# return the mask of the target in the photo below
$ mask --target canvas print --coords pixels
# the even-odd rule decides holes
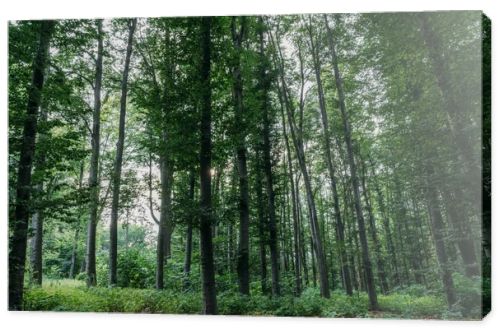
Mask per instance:
[[[35,21],[10,21],[8,30],[9,210],[9,310],[319,317],[352,317],[479,320],[490,310],[490,21],[479,11],[444,11],[438,12],[269,15],[255,16],[56,19]]]

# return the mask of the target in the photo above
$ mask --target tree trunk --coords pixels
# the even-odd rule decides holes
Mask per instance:
[[[82,216],[81,211],[79,211],[76,224],[74,237],[73,242],[71,261],[70,270],[70,278],[75,278],[75,277],[77,273],[77,266],[78,242],[80,233],[81,225],[81,220]],[[79,186],[78,187],[79,191],[81,191],[83,186],[84,163],[82,162],[80,166]]]
[[[445,185],[444,188],[441,192],[446,210],[450,218],[450,224],[454,236],[453,240],[455,241],[464,265],[466,275],[471,277],[480,275],[479,265],[477,259],[473,237],[474,236],[469,223],[464,221],[467,216],[462,207],[460,207],[460,203],[465,203],[463,198],[457,199],[462,196],[456,196],[453,199],[453,194]],[[458,189],[455,193],[459,193]]]
[[[111,214],[110,233],[110,250],[109,267],[110,273],[109,282],[110,286],[115,286],[117,283],[117,231],[119,208],[119,203],[121,176],[125,135],[126,100],[127,102],[129,68],[132,51],[133,37],[136,25],[137,19],[131,19],[128,24],[129,30],[128,38],[125,61],[121,84],[120,114],[119,121],[119,131],[113,175],[113,188]]]
[[[300,252],[300,257],[302,265],[305,286],[307,287],[309,284],[309,276],[307,262],[306,242],[305,233],[302,224],[302,207],[300,198],[299,185],[299,180],[297,176],[296,181],[296,188],[297,192],[296,195],[297,205],[298,227],[298,232],[299,236],[298,241]]]
[[[279,254],[276,228],[275,195],[273,184],[272,162],[271,155],[270,129],[271,127],[269,113],[268,91],[271,83],[267,71],[267,60],[265,56],[263,35],[264,29],[262,18],[260,18],[259,22],[261,26],[259,30],[259,39],[260,45],[259,54],[260,58],[259,71],[259,85],[261,96],[261,108],[263,120],[263,142],[264,166],[265,181],[268,205],[268,218],[269,240],[271,262],[272,296],[280,296],[279,272],[278,259]]]
[[[296,188],[294,180],[294,172],[292,162],[291,150],[283,110],[282,111],[282,125],[285,144],[287,157],[287,165],[288,169],[286,173],[288,177],[290,185],[292,208],[293,227],[294,251],[295,273],[295,292],[298,297],[302,291],[301,282],[301,272],[302,264],[300,250],[300,242],[299,213],[297,200],[298,192],[298,184]]]
[[[202,51],[201,72],[201,124],[200,128],[201,138],[200,161],[200,230],[200,243],[202,274],[203,310],[203,314],[217,314],[215,279],[212,238],[211,230],[212,220],[211,185],[211,87],[210,83],[211,53],[211,25],[212,17],[203,17],[201,20],[201,47]]]
[[[31,268],[32,272],[31,279],[31,283],[41,286],[42,285],[43,267],[42,255],[43,249],[43,229],[44,215],[43,208],[39,205],[31,218],[32,222],[33,234],[31,246],[32,246],[31,257]],[[45,167],[46,155],[45,157],[46,151],[40,151],[39,158],[38,156],[36,169],[42,171]],[[40,202],[43,198],[43,193],[44,185],[42,180],[35,187],[35,192]],[[42,108],[40,108],[40,122],[47,122],[47,112]],[[45,136],[39,132],[39,141]]]
[[[259,242],[260,272],[261,280],[261,290],[264,295],[268,294],[267,279],[267,271],[266,250],[266,246],[268,242],[266,235],[267,235],[266,222],[264,215],[263,193],[262,190],[262,174],[260,162],[260,157],[257,152],[256,162],[257,160],[256,173],[256,190],[257,210],[259,225],[258,224]]]
[[[365,203],[366,210],[368,214],[370,231],[371,238],[375,251],[377,270],[380,285],[382,289],[382,294],[387,294],[389,290],[385,269],[385,265],[382,252],[380,243],[378,238],[375,220],[370,199],[370,194],[368,190],[366,178],[366,171],[365,164],[361,156],[359,160],[360,160],[362,168],[362,186]]]
[[[173,173],[171,163],[168,158],[166,150],[164,149],[160,156],[161,203],[160,208],[159,230],[157,246],[157,257],[156,280],[156,289],[164,289],[164,267],[165,265],[168,247],[168,241],[171,235],[171,203],[172,177]],[[165,144],[168,140],[167,129],[163,129],[162,139]]]
[[[31,277],[31,283],[37,285],[42,286],[43,266],[42,256],[43,240],[43,229],[44,213],[42,208],[38,208],[34,213],[31,218],[33,231],[34,235],[33,235],[31,244],[32,248],[31,255],[31,268],[32,272]],[[41,183],[36,186],[36,192],[41,193],[43,192],[43,183]]]
[[[375,174],[375,169],[373,161],[370,158],[370,164],[374,181],[374,185],[375,191],[377,195],[377,201],[380,212],[382,216],[383,227],[388,250],[390,255],[394,280],[394,286],[400,286],[401,282],[397,257],[392,236],[388,214],[385,204],[383,195],[379,185],[377,177]]]
[[[9,310],[18,310],[22,309],[24,282],[24,274],[27,246],[28,230],[30,211],[31,181],[31,174],[35,150],[35,141],[37,133],[37,124],[38,112],[41,104],[44,81],[44,74],[47,64],[49,56],[49,49],[50,39],[55,25],[55,21],[40,21],[36,53],[32,67],[33,74],[30,88],[28,93],[27,112],[23,132],[23,140],[20,152],[20,156],[17,177],[15,209],[10,225],[12,233],[9,242]]]
[[[239,287],[239,292],[245,295],[249,295],[249,226],[250,222],[249,211],[248,179],[247,162],[247,153],[245,140],[246,132],[244,113],[243,96],[243,85],[241,75],[241,66],[240,62],[242,47],[245,31],[245,17],[240,17],[241,25],[238,30],[236,26],[237,17],[232,17],[231,26],[234,54],[232,73],[233,79],[233,100],[235,112],[234,125],[237,165],[239,180],[239,211],[240,217],[239,238],[237,264],[237,268]]]
[[[98,176],[99,166],[100,144],[100,124],[101,102],[101,90],[103,70],[103,37],[102,20],[97,20],[97,37],[98,47],[95,73],[94,92],[93,129],[92,127],[92,148],[89,177],[90,199],[89,219],[87,233],[86,276],[87,274],[87,286],[94,286],[97,284],[96,269],[96,231],[98,218],[99,196],[99,180]]]
[[[430,213],[432,233],[435,245],[438,260],[440,268],[442,281],[449,309],[456,303],[457,299],[453,281],[451,268],[446,251],[445,238],[446,230],[439,206],[440,201],[439,200],[438,193],[432,181],[434,174],[432,167],[426,166],[425,171],[426,189],[427,201]]]
[[[290,131],[296,152],[301,172],[303,177],[306,190],[306,197],[309,209],[311,233],[313,240],[314,251],[316,252],[318,264],[320,283],[320,293],[323,298],[330,298],[330,292],[328,280],[328,270],[320,234],[315,201],[305,156],[301,133],[297,133],[302,129],[298,129],[294,121],[292,107],[286,83],[285,84],[283,58],[278,40],[277,46],[279,61],[279,65],[281,88],[278,95],[284,104],[287,114]]]
[[[338,62],[333,35],[330,29],[325,15],[324,17],[328,35],[328,38],[334,71],[335,80],[344,130],[344,137],[347,148],[348,159],[351,175],[351,179],[354,197],[354,202],[357,219],[362,252],[364,270],[366,277],[367,288],[370,302],[369,310],[377,310],[379,309],[369,253],[365,224],[362,211],[359,190],[359,183],[357,175],[357,171],[354,159],[353,144],[352,144],[350,124],[345,104],[343,85],[338,66]]]
[[[194,220],[195,219],[194,214],[190,212],[190,219],[188,220],[186,236],[185,256],[184,263],[184,289],[187,290],[190,286],[190,278],[192,255],[192,235]],[[194,204],[195,186],[195,174],[194,169],[190,171],[189,188],[189,197],[190,201]]]
[[[320,107],[320,111],[323,131],[324,151],[326,164],[328,168],[330,185],[333,198],[335,221],[336,238],[338,247],[341,274],[347,294],[352,296],[352,286],[345,247],[344,225],[341,218],[339,200],[337,188],[337,183],[330,144],[330,138],[329,123],[327,114],[322,82],[321,77],[320,63],[318,54],[318,50],[315,44],[312,32],[311,23],[308,27],[312,52],[313,61],[318,93],[318,100]]]

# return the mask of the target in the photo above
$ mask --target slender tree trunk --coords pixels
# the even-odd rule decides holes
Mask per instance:
[[[31,246],[32,246],[31,253],[31,271],[32,269],[31,283],[42,286],[43,268],[42,254],[43,250],[43,233],[44,213],[42,207],[38,207],[35,211],[31,219],[32,221],[33,234]],[[36,170],[43,170],[45,167],[46,156],[45,155],[46,151],[40,151],[38,156]],[[35,187],[35,192],[40,200],[43,198],[44,185],[42,180]],[[42,108],[40,108],[40,122],[47,122],[47,112]],[[39,133],[39,141],[46,135]]]
[[[306,197],[309,209],[311,233],[313,240],[314,251],[316,252],[318,264],[320,283],[320,295],[325,298],[330,298],[330,292],[328,280],[328,270],[319,228],[317,213],[313,192],[305,156],[301,133],[297,133],[302,129],[298,129],[293,118],[293,113],[287,86],[285,82],[283,59],[278,41],[277,46],[279,61],[279,65],[281,88],[278,95],[284,104],[287,111],[288,122],[290,127],[290,131],[298,159],[300,169],[302,173],[306,190]]]
[[[156,281],[156,289],[164,289],[164,268],[168,249],[166,245],[169,238],[169,226],[171,223],[171,201],[172,179],[172,168],[171,163],[166,155],[168,154],[164,151],[160,156],[161,201],[160,210],[159,229],[157,247],[157,258]],[[162,139],[165,144],[168,140],[167,129],[163,129]]]
[[[77,273],[77,266],[78,244],[81,226],[81,221],[82,215],[80,211],[78,214],[76,227],[75,228],[75,232],[73,241],[71,261],[70,270],[70,278],[75,278],[75,277]],[[83,186],[84,167],[84,163],[82,162],[80,166],[79,186],[78,187],[79,191],[81,191]]]
[[[354,202],[358,225],[360,242],[361,244],[363,263],[370,303],[369,310],[379,310],[371,263],[369,256],[368,242],[367,241],[365,224],[362,211],[359,190],[359,184],[356,165],[354,160],[354,156],[350,124],[345,104],[343,85],[338,66],[338,62],[333,35],[330,29],[325,15],[324,17],[327,30],[331,56],[338,96],[344,131],[344,136],[347,148],[348,159],[351,175],[351,179],[354,197]]]
[[[297,199],[298,193],[298,186],[296,187],[294,180],[294,172],[292,162],[291,150],[290,147],[288,134],[285,121],[284,113],[282,109],[282,125],[285,144],[286,148],[287,158],[287,163],[288,169],[286,173],[289,179],[291,196],[292,206],[293,227],[294,251],[295,273],[295,289],[296,295],[300,295],[302,289],[301,284],[301,270],[302,264],[300,250],[300,239],[299,216]]]
[[[258,218],[259,223],[258,227],[259,239],[259,248],[260,268],[261,284],[261,288],[263,295],[268,294],[267,279],[267,271],[266,250],[266,246],[268,242],[266,225],[266,221],[264,215],[263,193],[262,190],[262,174],[260,162],[260,157],[257,152],[256,163],[257,161],[256,172],[256,194]]]
[[[438,260],[440,268],[442,281],[449,309],[456,303],[457,299],[452,276],[451,264],[449,263],[448,256],[446,252],[446,246],[444,238],[446,234],[445,227],[439,206],[440,201],[439,200],[438,193],[432,181],[434,174],[432,167],[428,166],[425,169],[426,177],[425,175],[426,185],[427,200],[430,213],[431,223],[431,227],[435,245]]]
[[[44,214],[42,209],[37,209],[31,218],[34,235],[32,239],[32,245],[31,260],[31,268],[32,272],[31,283],[37,285],[41,286],[42,284],[43,269],[42,260],[43,233],[43,228]],[[42,184],[36,186],[38,192],[42,192],[43,190]]]
[[[188,222],[186,236],[185,256],[184,263],[184,289],[187,290],[190,285],[190,278],[192,255],[192,235],[194,220],[194,214],[190,213],[191,218]],[[194,204],[195,187],[195,174],[194,170],[190,170],[189,189],[189,197],[190,201]]]
[[[126,100],[127,102],[129,68],[132,51],[133,37],[137,20],[138,19],[131,19],[128,24],[129,30],[125,61],[121,84],[120,116],[119,119],[119,130],[116,154],[114,167],[113,180],[113,188],[111,214],[110,233],[110,250],[109,267],[110,273],[109,282],[110,286],[115,286],[117,283],[117,231],[119,208],[119,203],[121,176],[125,135]]]
[[[307,263],[307,254],[306,249],[305,234],[304,230],[302,226],[302,207],[300,198],[299,185],[299,181],[296,177],[296,184],[297,194],[296,192],[297,208],[298,222],[299,244],[302,267],[305,285],[307,287],[309,284],[309,276]]]
[[[77,226],[74,236],[72,250],[71,262],[70,269],[70,275],[69,273],[70,278],[74,279],[75,278],[77,273],[76,271],[76,267],[78,247],[78,242],[80,230],[80,226]]]
[[[236,148],[237,166],[239,178],[239,212],[240,216],[239,237],[237,265],[237,269],[239,285],[239,292],[245,295],[249,295],[249,226],[250,222],[249,211],[248,179],[247,162],[247,153],[245,140],[246,132],[244,113],[243,96],[243,86],[241,74],[241,66],[240,61],[245,30],[245,16],[238,19],[242,22],[238,30],[236,26],[237,17],[232,17],[231,24],[231,29],[233,42],[233,46],[235,53],[232,71],[233,81],[233,100],[235,112],[234,125]]]
[[[200,187],[201,191],[200,208],[200,244],[202,273],[203,313],[208,314],[217,314],[215,279],[212,238],[211,230],[212,220],[211,185],[211,89],[210,81],[211,55],[211,25],[212,17],[203,17],[201,24],[201,46],[202,52],[201,73],[201,125],[200,129],[201,135],[200,164]]]
[[[272,296],[280,296],[280,290],[278,258],[279,254],[277,236],[275,200],[275,194],[273,186],[273,180],[270,137],[271,127],[269,113],[268,91],[270,86],[270,79],[267,73],[267,60],[265,56],[264,43],[263,35],[264,31],[263,21],[260,17],[259,22],[261,26],[259,30],[259,39],[260,45],[259,54],[260,58],[259,71],[259,82],[261,97],[261,108],[263,120],[263,146],[265,183],[267,196],[269,240],[271,262]]]
[[[380,243],[378,237],[375,220],[370,199],[370,194],[368,190],[366,178],[366,172],[365,163],[360,156],[360,160],[362,168],[362,187],[364,196],[366,210],[368,214],[369,221],[370,233],[371,238],[375,251],[377,270],[379,281],[383,294],[387,294],[389,290],[385,269],[385,265],[382,252]]]
[[[320,64],[317,47],[314,41],[311,24],[309,24],[308,28],[313,61],[318,93],[318,98],[322,123],[325,159],[328,169],[330,185],[333,198],[335,221],[336,236],[338,248],[341,273],[347,295],[352,295],[352,286],[345,247],[344,226],[341,218],[339,200],[337,188],[337,183],[333,161],[330,142],[331,138],[329,128],[329,124],[326,107],[321,76]]]
[[[370,160],[370,163],[374,181],[374,186],[377,197],[378,206],[382,217],[383,226],[388,250],[390,255],[394,280],[394,285],[398,286],[401,284],[401,280],[399,270],[398,262],[391,231],[389,219],[382,192],[378,183],[377,175],[376,177],[375,172],[375,168],[372,160]]]
[[[317,285],[317,276],[316,263],[315,259],[314,248],[313,240],[314,239],[310,238],[311,257],[311,261],[312,273],[313,277],[312,278],[313,283],[313,287],[316,287]]]
[[[446,187],[441,192],[446,210],[450,218],[450,225],[454,236],[453,239],[455,241],[464,265],[466,275],[470,277],[477,276],[480,274],[479,265],[477,259],[473,237],[474,236],[469,223],[464,221],[467,216],[463,209],[459,205],[465,202],[463,198],[458,199],[456,195],[454,198],[452,192]]]
[[[9,226],[12,232],[9,242],[9,310],[18,310],[22,309],[24,282],[24,273],[27,247],[28,229],[30,212],[31,180],[31,174],[35,150],[35,141],[37,133],[37,123],[38,113],[42,99],[42,93],[44,82],[44,74],[48,61],[50,39],[55,25],[55,21],[40,21],[36,54],[33,62],[32,69],[33,74],[30,88],[28,93],[27,112],[23,132],[23,140],[20,153],[20,157],[17,175],[16,196],[15,206],[11,223]]]
[[[171,111],[173,83],[174,79],[174,72],[172,60],[172,48],[170,27],[165,21],[164,32],[164,58],[164,83],[162,99],[162,116],[161,139],[162,144],[160,147],[160,167],[161,201],[160,208],[159,229],[157,247],[156,289],[164,289],[164,269],[167,259],[170,254],[170,242],[173,229],[171,218],[173,171],[173,162],[170,158],[170,153],[168,149],[168,144],[170,140],[170,135],[168,125]]]
[[[97,284],[96,269],[96,233],[98,217],[99,197],[99,179],[98,175],[99,169],[100,143],[100,124],[101,102],[101,90],[103,70],[103,37],[102,20],[97,20],[97,39],[98,45],[94,86],[94,106],[93,115],[92,142],[91,140],[92,148],[89,177],[90,199],[89,222],[88,221],[87,237],[86,270],[87,278],[87,286],[94,286]]]

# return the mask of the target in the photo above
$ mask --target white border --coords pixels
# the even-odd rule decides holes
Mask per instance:
[[[17,313],[7,312],[7,191],[7,20],[19,19],[69,18],[117,17],[136,16],[142,17],[159,16],[302,13],[315,12],[361,12],[443,10],[483,10],[492,19],[493,37],[493,60],[497,55],[499,40],[496,27],[500,13],[499,1],[489,0],[422,0],[414,1],[388,0],[346,0],[342,1],[323,0],[249,0],[245,1],[229,0],[183,0],[179,1],[163,0],[87,0],[78,2],[67,0],[2,0],[0,6],[0,157],[0,312],[0,332],[5,333],[100,333],[104,332],[121,333],[212,333],[286,333],[317,334],[325,332],[353,333],[436,333],[445,331],[454,333],[497,332],[500,327],[500,314],[498,310],[499,296],[499,247],[493,246],[493,310],[487,318],[481,322],[408,321],[404,320],[324,319],[290,318],[218,317],[191,316],[54,313]],[[498,92],[498,63],[494,61],[492,65],[493,73],[493,129],[498,128],[500,120],[495,114]],[[493,131],[493,166],[497,166],[500,147],[497,134]],[[494,195],[492,221],[497,217],[500,206],[500,197]],[[493,243],[499,242],[498,230],[493,222]],[[493,180],[497,179],[499,169],[493,169]],[[497,194],[499,183],[493,182],[493,189]]]

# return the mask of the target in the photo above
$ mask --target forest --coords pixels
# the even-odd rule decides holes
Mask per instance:
[[[448,12],[137,18],[10,21],[8,33],[8,119],[9,277],[8,302],[9,310],[247,315],[451,319],[480,319],[490,311],[490,21],[479,11]]]

